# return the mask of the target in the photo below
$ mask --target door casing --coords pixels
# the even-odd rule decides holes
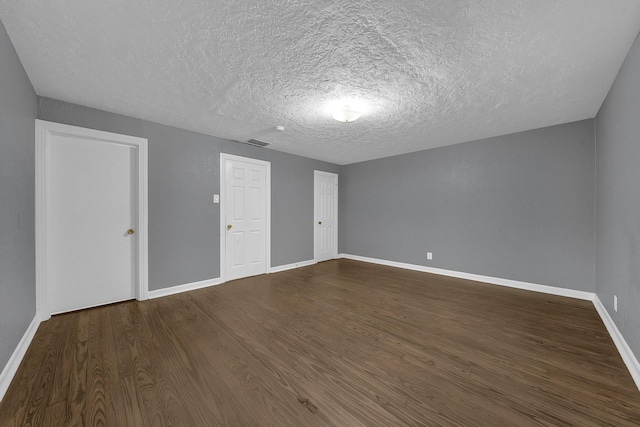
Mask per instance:
[[[36,119],[35,124],[35,180],[36,252],[36,315],[40,321],[47,320],[52,314],[47,301],[47,232],[50,202],[49,177],[50,172],[51,138],[55,135],[70,137],[78,137],[99,140],[103,143],[110,143],[131,146],[137,150],[137,168],[133,178],[137,183],[137,225],[138,243],[134,252],[136,270],[135,275],[136,282],[135,291],[135,297],[139,300],[148,299],[148,156],[147,139],[40,120]]]
[[[220,153],[220,202],[219,206],[220,218],[220,279],[223,284],[226,280],[226,240],[225,236],[227,223],[225,218],[226,212],[227,197],[226,190],[226,169],[225,164],[227,160],[251,163],[265,166],[266,174],[266,181],[265,192],[266,190],[265,213],[265,240],[265,273],[271,273],[271,162],[259,160],[225,153]]]

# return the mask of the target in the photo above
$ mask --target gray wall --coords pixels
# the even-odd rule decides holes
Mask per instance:
[[[597,166],[596,207],[596,292],[636,356],[640,358],[640,46],[637,40],[596,118],[596,162]],[[619,311],[615,313],[613,305],[614,294],[618,296]]]
[[[341,250],[345,253],[465,272],[594,292],[594,133],[592,120],[572,123],[345,166],[341,174],[340,221]],[[426,261],[426,251],[434,252],[433,261]]]
[[[339,173],[340,166],[271,150],[252,147],[222,139],[47,98],[38,98],[38,118],[51,121],[147,138],[149,142],[149,289],[154,290],[181,284],[219,277],[219,205],[212,204],[212,196],[219,193],[219,156],[221,152],[270,161],[272,177],[272,240],[271,265],[276,266],[313,259],[313,169]]]
[[[34,90],[22,66],[2,23],[0,21],[0,372],[4,367],[35,315],[35,278],[34,191],[35,138],[36,96]]]

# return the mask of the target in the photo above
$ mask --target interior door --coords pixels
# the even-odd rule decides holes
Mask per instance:
[[[225,280],[230,280],[267,273],[268,197],[268,167],[266,162],[227,156],[223,159],[225,178],[224,206],[225,272]]]
[[[81,136],[53,134],[50,141],[48,166],[46,230],[47,270],[47,297],[50,313],[60,313],[135,298],[136,266],[134,254],[137,243],[137,192],[134,178],[137,174],[137,147]]]
[[[338,225],[337,215],[338,209],[338,175],[331,173],[319,171],[314,171],[314,216],[315,220],[314,229],[314,257],[317,262],[333,259],[337,257]]]

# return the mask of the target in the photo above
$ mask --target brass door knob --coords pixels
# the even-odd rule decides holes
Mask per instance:
[[[230,224],[227,225],[227,230],[230,230],[232,227],[232,225]]]
[[[134,234],[135,231],[132,229],[128,229],[127,232],[127,234],[131,235]]]

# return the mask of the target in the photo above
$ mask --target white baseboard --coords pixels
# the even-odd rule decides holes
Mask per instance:
[[[217,285],[224,283],[221,278],[214,278],[196,282],[173,286],[157,290],[148,291],[148,298],[153,299],[171,295]],[[295,263],[273,267],[270,269],[269,273],[274,273],[302,267],[312,265],[316,263],[314,260],[308,260]]]
[[[593,301],[594,305],[617,348],[638,389],[640,390],[640,364],[638,360],[624,338],[606,309],[597,295],[595,295]]]
[[[295,263],[273,267],[271,267],[270,272],[271,273],[275,273],[302,267],[309,266],[317,263],[316,262],[315,260],[306,260],[308,261],[303,261]]]
[[[179,285],[169,287],[157,290],[153,290],[148,292],[148,298],[153,299],[185,292],[203,288],[216,285],[223,283],[220,278],[214,278],[201,281]]]
[[[0,400],[1,402],[12,380],[15,375],[22,360],[40,324],[40,318],[36,315],[27,329],[15,350],[2,371],[0,375]]]
[[[476,281],[514,288],[522,289],[585,300],[593,301],[595,293],[552,286],[499,278],[437,268],[391,261],[348,254],[340,254],[339,258],[344,258],[383,265],[446,276]]]

